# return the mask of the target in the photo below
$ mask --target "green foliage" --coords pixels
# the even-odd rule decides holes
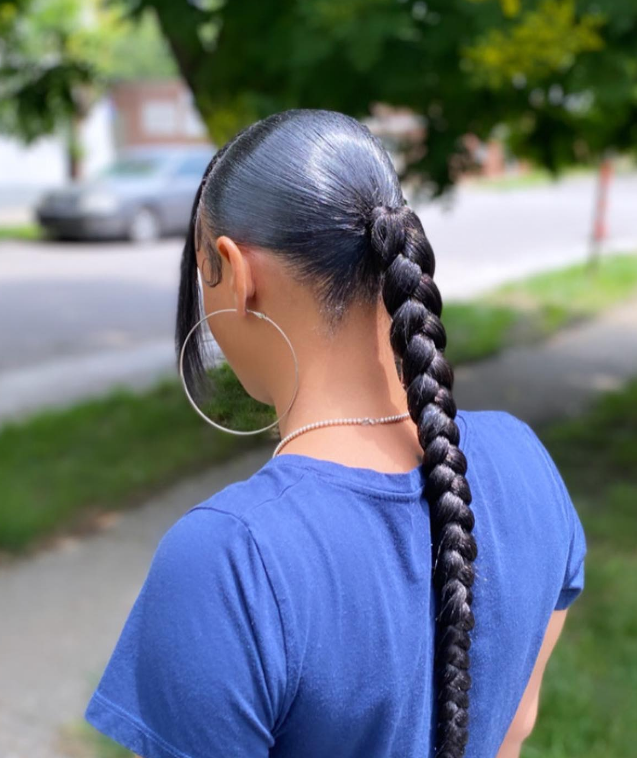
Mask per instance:
[[[152,6],[215,143],[222,144],[244,125],[278,110],[295,107],[330,108],[364,119],[377,102],[407,108],[426,119],[426,133],[399,147],[408,152],[403,178],[412,178],[438,193],[454,181],[458,169],[470,166],[463,138],[468,132],[487,139],[497,125],[508,125],[508,137],[514,154],[525,155],[554,172],[571,163],[593,159],[609,148],[632,149],[637,145],[637,64],[634,54],[637,7],[631,0],[602,0],[593,7],[587,0],[392,0],[260,0],[177,3],[172,0],[125,0],[132,14]]]
[[[103,73],[107,81],[170,78],[178,76],[178,70],[168,44],[160,33],[156,18],[152,12],[146,12],[136,21],[119,17],[117,34],[113,35],[109,45],[109,56],[102,60]]]
[[[43,135],[52,133],[62,124],[69,132],[69,151],[77,158],[77,140],[73,129],[109,83],[115,79],[134,76],[174,74],[175,68],[153,17],[145,13],[136,25],[124,13],[121,3],[104,0],[12,0],[0,3],[0,128],[5,132],[14,134],[29,142]]]
[[[264,0],[221,4],[214,10],[204,10],[196,4],[177,4],[168,0],[128,0],[132,11],[151,6],[155,9],[163,31],[169,40],[180,69],[190,87],[214,142],[221,144],[245,124],[277,110],[294,107],[321,107],[349,113],[360,118],[369,115],[371,105],[377,102],[409,107],[428,118],[427,153],[417,150],[406,174],[425,175],[436,189],[451,182],[449,155],[463,151],[461,138],[468,130],[483,133],[493,122],[494,99],[490,92],[466,88],[467,77],[459,65],[459,40],[474,37],[485,14],[467,0],[432,0],[426,4],[393,0],[316,0],[300,3],[290,0]]]
[[[493,304],[515,306],[538,311],[546,325],[548,332],[562,325],[567,321],[594,315],[612,304],[637,293],[637,255],[620,255],[604,256],[598,270],[580,262],[555,271],[544,272],[525,279],[518,283],[514,282],[503,285],[495,292],[487,296],[487,301]]]
[[[604,522],[605,510],[615,503],[618,511],[613,511],[626,527],[622,533],[626,540],[625,547],[634,547],[637,542],[637,521],[634,517],[635,494],[637,494],[637,470],[635,466],[637,459],[637,379],[622,390],[606,394],[599,401],[583,418],[576,418],[545,431],[544,436],[549,444],[558,451],[559,462],[569,471],[584,459],[586,463],[579,474],[576,485],[583,501],[591,508],[591,522],[600,538],[607,536],[608,529]]]
[[[513,307],[483,303],[457,303],[451,302],[444,305],[442,316],[442,322],[447,334],[448,345],[444,353],[453,365],[484,359],[499,352],[510,343],[516,325],[521,317],[520,312]]]
[[[499,28],[489,30],[465,48],[465,67],[475,86],[485,87],[508,103],[508,140],[512,152],[520,157],[526,157],[556,173],[576,162],[595,162],[608,153],[628,151],[637,152],[637,59],[635,55],[635,40],[637,33],[637,5],[629,0],[604,0],[593,5],[585,0],[544,0],[539,4],[525,3],[523,9]]]
[[[509,28],[490,29],[474,46],[464,49],[466,68],[474,74],[476,83],[497,89],[510,86],[517,76],[536,81],[567,71],[576,57],[583,52],[601,50],[605,45],[599,31],[604,19],[598,14],[586,14],[580,20],[576,17],[574,0],[542,0],[538,7],[523,15],[519,22]]]
[[[171,75],[175,70],[171,53],[190,88],[214,142],[220,145],[246,124],[278,110],[295,107],[329,108],[365,118],[378,102],[407,108],[424,119],[425,128],[398,147],[407,159],[402,176],[439,193],[453,182],[459,170],[472,165],[463,137],[470,132],[486,140],[502,124],[513,154],[527,157],[554,173],[575,162],[594,161],[610,150],[637,150],[637,60],[634,54],[637,8],[633,0],[602,0],[593,7],[587,0],[334,0],[245,0],[241,3],[224,0],[6,0],[0,4],[0,126],[29,140],[53,130],[60,123],[75,123],[107,83],[118,77]],[[159,41],[158,24],[168,44]]]

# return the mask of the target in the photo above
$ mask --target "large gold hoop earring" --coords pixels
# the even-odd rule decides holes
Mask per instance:
[[[232,430],[217,423],[206,416],[196,403],[189,390],[186,381],[184,371],[184,361],[186,346],[188,341],[199,326],[213,316],[223,313],[238,312],[237,308],[231,308],[214,311],[205,315],[191,328],[182,345],[179,358],[179,373],[186,396],[196,412],[208,423],[219,430],[236,435],[248,435],[257,434],[268,430],[277,425],[289,411],[297,395],[299,384],[299,370],[297,357],[291,342],[280,326],[264,313],[247,309],[247,313],[251,314],[258,318],[265,320],[274,326],[284,339],[292,352],[295,369],[295,384],[292,397],[284,412],[274,422],[257,430],[245,431]]]

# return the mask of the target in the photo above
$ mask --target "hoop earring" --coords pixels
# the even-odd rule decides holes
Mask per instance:
[[[179,373],[186,396],[196,412],[208,423],[219,430],[229,433],[243,436],[257,434],[268,430],[278,424],[289,411],[297,395],[299,384],[299,370],[297,357],[291,342],[280,326],[264,313],[248,309],[247,312],[272,324],[282,336],[291,350],[295,367],[295,384],[292,399],[283,413],[272,423],[259,429],[251,431],[240,431],[227,428],[209,419],[198,407],[187,386],[184,371],[184,359],[187,342],[199,326],[213,316],[218,314],[232,312],[240,312],[235,308],[217,310],[205,315],[194,325],[188,333],[180,350],[179,363]]]

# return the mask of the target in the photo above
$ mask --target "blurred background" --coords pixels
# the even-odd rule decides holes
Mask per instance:
[[[248,123],[288,107],[328,108],[356,116],[384,141],[432,244],[459,409],[506,409],[532,424],[558,464],[584,524],[589,546],[585,591],[572,610],[545,677],[537,727],[523,748],[522,757],[632,756],[637,739],[634,715],[637,669],[637,6],[631,0],[177,0],[0,0],[0,758],[99,758],[129,755],[83,722],[82,714],[146,574],[159,538],[184,512],[232,481],[248,477],[272,455],[273,435],[242,439],[214,432],[189,407],[176,373],[173,336],[180,253],[192,201],[205,167],[218,147]],[[250,419],[255,429],[274,418],[270,409],[253,402],[221,367],[215,417],[229,426]]]

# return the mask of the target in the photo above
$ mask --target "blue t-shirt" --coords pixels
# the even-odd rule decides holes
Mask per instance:
[[[422,494],[424,475],[420,467],[404,473],[387,473],[284,452],[247,479],[228,486],[186,512],[161,538],[142,588],[84,716],[97,729],[144,758],[421,758],[434,753],[434,710],[432,556],[428,505]],[[584,588],[585,532],[563,481],[544,446],[529,425],[506,411],[457,411],[463,452],[467,458],[478,551],[474,589],[469,726],[468,758],[492,758],[498,752],[530,677],[553,609],[567,608]]]

